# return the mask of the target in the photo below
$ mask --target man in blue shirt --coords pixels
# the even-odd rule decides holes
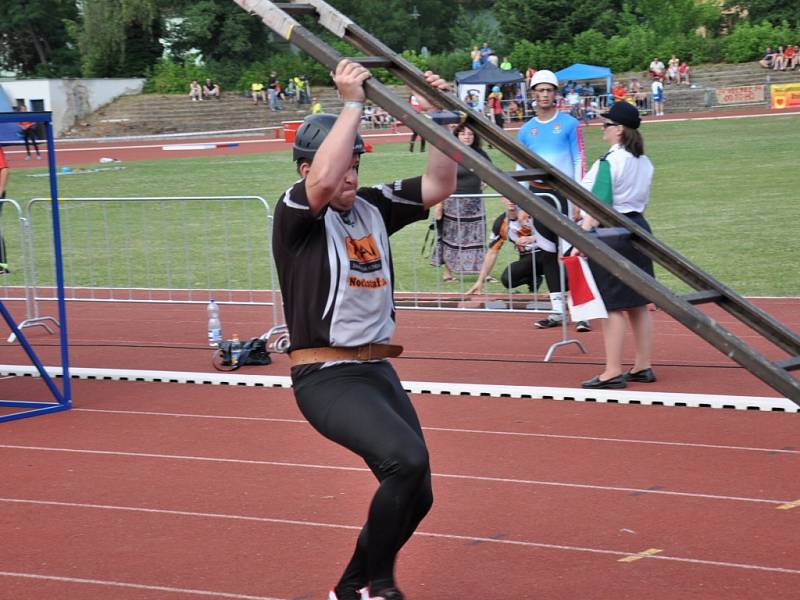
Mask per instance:
[[[582,178],[585,166],[585,152],[579,121],[573,117],[559,111],[556,102],[558,79],[551,70],[539,70],[530,83],[537,104],[536,116],[527,122],[517,133],[520,142],[560,171],[579,182]],[[536,322],[536,328],[547,328],[560,326],[563,313],[564,300],[559,271],[559,240],[555,234],[534,219],[537,246],[546,253],[543,257],[544,274],[548,285],[553,313],[547,318]],[[569,214],[569,201],[560,192],[541,182],[531,182],[536,194],[544,194],[543,199],[552,203],[564,214]],[[577,331],[591,331],[587,322],[579,322],[576,327]]]

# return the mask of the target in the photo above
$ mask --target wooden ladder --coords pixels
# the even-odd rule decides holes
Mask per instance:
[[[421,71],[357,25],[352,20],[321,0],[275,3],[264,0],[233,0],[244,9],[259,16],[268,27],[330,69],[334,69],[343,56],[298,22],[293,16],[310,16],[326,29],[350,44],[366,56],[347,57],[369,68],[384,68],[434,104],[454,113],[480,136],[524,169],[505,173],[487,159],[463,144],[444,127],[416,111],[404,100],[374,77],[364,82],[367,97],[449,156],[477,174],[485,183],[535,217],[543,224],[688,328],[787,398],[800,406],[800,381],[789,372],[800,369],[800,336],[762,310],[758,308],[598,199],[572,179],[550,165],[454,96],[428,87]],[[695,290],[687,294],[675,294],[597,238],[584,232],[568,218],[518,183],[533,179],[545,181],[564,194],[575,204],[598,219],[604,226],[624,229],[634,246]],[[707,303],[716,304],[787,355],[785,359],[772,361],[696,307]]]

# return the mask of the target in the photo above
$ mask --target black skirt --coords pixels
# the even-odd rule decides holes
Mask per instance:
[[[601,266],[590,260],[589,263],[599,291],[608,310],[620,310],[647,305],[650,301],[614,276]],[[611,247],[654,278],[653,260],[634,248],[629,239],[630,238],[603,239]],[[651,233],[651,228],[641,213],[626,213],[625,216],[647,231]]]

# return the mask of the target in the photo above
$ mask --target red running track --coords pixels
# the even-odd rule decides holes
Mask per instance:
[[[777,507],[799,497],[800,444],[795,416],[788,414],[676,408],[578,404],[552,401],[427,396],[414,396],[431,449],[436,501],[431,513],[400,557],[398,576],[410,600],[474,598],[746,599],[791,597],[800,582],[800,558],[796,551],[800,509],[781,510]],[[374,487],[372,477],[356,458],[317,435],[301,418],[287,390],[92,381],[77,381],[75,410],[4,425],[0,450],[4,474],[0,483],[0,531],[7,542],[0,547],[0,597],[18,600],[225,598],[321,599],[342,568]],[[652,549],[659,551],[650,558],[620,562]]]
[[[796,414],[583,403],[502,398],[414,395],[431,451],[436,501],[431,513],[401,555],[397,575],[410,600],[441,599],[727,599],[790,598],[800,583],[800,502],[800,434]],[[99,381],[74,381],[74,410],[0,425],[0,537],[0,599],[163,600],[190,598],[322,599],[344,565],[374,487],[372,477],[357,458],[320,437],[301,418],[287,389]],[[539,359],[557,333],[530,328],[533,316],[400,312],[399,337],[408,353],[394,362],[403,379],[568,386],[596,372],[603,353],[599,331],[581,336],[590,354],[564,349],[550,365]],[[73,365],[85,367],[210,371],[208,349],[201,346],[204,306],[115,305],[70,303]],[[657,390],[774,395],[770,390],[657,311]],[[224,323],[254,336],[270,325],[268,307],[224,307]],[[2,379],[4,397],[42,399],[43,382],[29,378]],[[794,300],[758,301],[793,328],[800,317]],[[56,356],[53,337],[32,329],[29,337],[50,364]],[[276,355],[272,366],[247,369],[252,374],[287,375],[286,357]],[[0,364],[22,362],[17,347],[0,346]]]

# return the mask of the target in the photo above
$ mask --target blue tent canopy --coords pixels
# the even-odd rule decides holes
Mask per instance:
[[[610,92],[612,85],[612,73],[610,68],[578,63],[554,73],[560,82],[584,80],[597,80],[601,79],[605,80],[607,86],[606,91]]]
[[[523,75],[515,69],[505,70],[500,69],[492,63],[487,62],[478,69],[466,71],[457,72],[455,76],[457,84],[477,84],[496,85],[521,82],[524,80]]]

